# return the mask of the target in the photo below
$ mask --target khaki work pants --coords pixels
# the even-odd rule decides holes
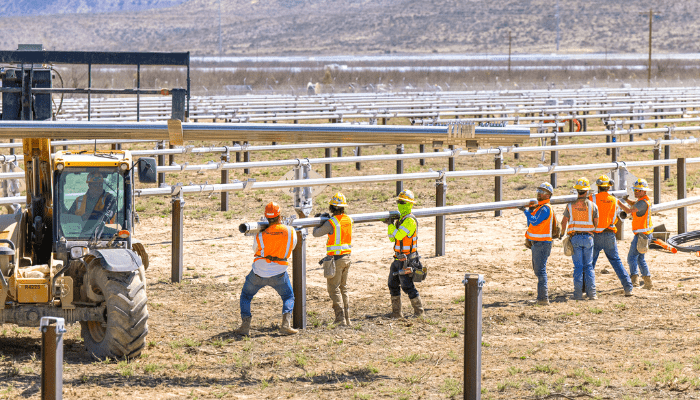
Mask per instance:
[[[344,306],[348,308],[349,302],[346,285],[348,273],[351,262],[349,255],[335,260],[336,274],[331,278],[327,278],[327,289],[330,297],[333,303],[333,309],[342,309]],[[341,301],[341,295],[342,297],[342,304]]]

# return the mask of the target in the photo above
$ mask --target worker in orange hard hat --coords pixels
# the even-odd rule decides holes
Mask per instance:
[[[350,324],[349,315],[349,299],[347,291],[347,280],[349,268],[351,263],[353,219],[345,213],[345,209],[348,205],[346,197],[338,191],[329,202],[330,213],[318,214],[324,221],[323,225],[313,228],[313,236],[318,237],[328,235],[326,247],[326,256],[323,260],[324,274],[327,280],[327,288],[335,315],[334,324],[345,326]]]
[[[67,212],[70,214],[81,216],[83,220],[93,220],[98,219],[107,213],[112,214],[106,219],[113,220],[116,206],[115,197],[111,194],[104,190],[103,184],[104,182],[104,176],[98,170],[92,170],[87,174],[86,181],[88,188],[85,194],[78,197]]]
[[[283,315],[280,333],[288,335],[298,333],[291,326],[292,313],[294,305],[294,295],[287,271],[288,260],[297,244],[297,235],[294,229],[280,222],[281,208],[276,202],[269,202],[265,208],[264,215],[268,222],[268,226],[255,236],[253,245],[255,256],[251,271],[247,276],[240,297],[240,309],[242,321],[241,326],[234,331],[242,335],[249,335],[251,320],[251,302],[256,293],[265,286],[270,286],[278,292],[282,299],[283,305],[282,313]]]
[[[636,286],[638,282],[638,273],[640,269],[643,280],[644,289],[652,289],[652,282],[648,266],[645,260],[645,254],[652,238],[653,226],[651,220],[651,202],[647,194],[650,189],[646,180],[640,178],[635,181],[632,187],[637,201],[630,200],[627,196],[623,197],[630,207],[620,204],[621,208],[630,215],[632,215],[632,227],[634,235],[630,248],[627,259],[630,270],[632,284]]]
[[[595,181],[598,188],[598,193],[588,198],[595,203],[599,210],[599,219],[594,234],[593,260],[592,263],[594,270],[601,250],[603,250],[608,260],[623,286],[625,296],[632,296],[633,285],[629,276],[619,256],[616,241],[616,235],[617,229],[615,225],[618,219],[620,201],[608,192],[614,183],[607,175],[602,175]]]
[[[573,248],[572,256],[574,267],[573,275],[574,291],[574,300],[583,300],[584,279],[586,292],[590,300],[597,300],[594,271],[592,265],[593,253],[593,234],[598,223],[598,208],[595,203],[587,199],[591,184],[587,178],[583,177],[578,179],[574,186],[578,194],[578,199],[567,205],[562,218],[562,232],[566,232]]]

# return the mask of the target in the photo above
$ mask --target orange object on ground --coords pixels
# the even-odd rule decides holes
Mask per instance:
[[[669,251],[674,254],[677,253],[677,249],[664,241],[663,241],[659,239],[655,239],[654,238],[653,243],[658,245],[665,249],[665,250]],[[700,256],[700,251],[699,254]]]

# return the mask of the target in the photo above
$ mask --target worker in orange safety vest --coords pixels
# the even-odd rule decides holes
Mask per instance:
[[[524,207],[520,207],[527,219],[528,226],[525,235],[532,254],[532,264],[534,272],[538,279],[537,290],[537,305],[549,305],[546,265],[551,252],[552,244],[552,236],[555,217],[550,203],[550,199],[553,193],[553,188],[551,184],[544,182],[537,189],[537,205],[528,210]]]
[[[353,219],[345,213],[345,209],[348,205],[346,197],[340,191],[329,200],[329,208],[330,214],[324,213],[316,216],[326,220],[322,225],[313,229],[313,237],[328,235],[326,247],[326,258],[324,262],[334,264],[335,273],[331,276],[327,276],[327,290],[331,299],[335,315],[334,324],[342,326],[349,325],[349,299],[347,291],[347,280],[349,268],[351,263]]]
[[[651,220],[651,202],[647,194],[650,189],[645,179],[637,179],[632,187],[636,198],[636,202],[631,200],[625,196],[625,200],[630,207],[621,204],[621,208],[633,217],[632,226],[634,237],[631,244],[627,259],[630,270],[632,285],[637,286],[639,277],[638,273],[640,269],[643,280],[643,289],[652,289],[652,282],[648,266],[645,260],[645,254],[649,243],[652,239],[653,226]]]
[[[103,189],[104,177],[100,172],[95,170],[88,173],[86,181],[88,188],[85,194],[78,197],[68,211],[68,213],[82,217],[83,220],[93,220],[101,218],[103,215],[108,214],[108,219],[110,223],[114,222],[116,207],[115,197]]]

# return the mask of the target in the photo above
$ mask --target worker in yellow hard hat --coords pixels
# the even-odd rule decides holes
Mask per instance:
[[[276,290],[282,300],[282,322],[280,328],[280,333],[286,335],[296,334],[298,330],[291,328],[292,313],[294,306],[294,294],[287,270],[289,264],[288,260],[297,244],[297,234],[292,227],[281,223],[281,208],[276,202],[270,202],[265,206],[264,215],[268,222],[268,226],[254,237],[254,250],[255,256],[251,271],[247,276],[240,295],[240,310],[242,323],[234,332],[248,337],[251,324],[251,302],[256,293],[265,286],[269,286]]]
[[[349,299],[347,291],[347,280],[349,268],[351,263],[353,219],[345,213],[345,209],[348,205],[346,197],[339,191],[329,200],[329,208],[330,214],[326,213],[317,215],[326,221],[321,225],[313,229],[313,237],[328,235],[326,247],[326,256],[323,260],[324,274],[327,280],[327,288],[335,315],[334,324],[344,326],[349,325]]]
[[[93,220],[101,218],[104,215],[109,214],[107,220],[113,220],[116,206],[115,197],[103,189],[104,177],[98,170],[88,172],[86,180],[88,188],[84,195],[79,196],[68,211],[69,214],[81,216],[83,220]]]
[[[648,266],[645,260],[645,254],[650,242],[652,238],[653,226],[651,220],[651,202],[647,194],[650,189],[646,180],[640,178],[635,181],[632,187],[637,201],[631,200],[625,196],[626,203],[631,207],[627,207],[621,204],[621,208],[630,215],[632,215],[632,227],[634,235],[630,248],[627,259],[630,270],[632,284],[637,286],[639,277],[638,273],[640,269],[643,280],[644,289],[652,289],[652,282]]]
[[[562,218],[562,232],[566,232],[573,247],[572,257],[574,266],[573,276],[574,290],[574,300],[583,300],[583,291],[584,279],[586,292],[590,300],[596,300],[597,296],[592,262],[593,256],[593,234],[598,223],[598,207],[587,198],[590,187],[590,183],[587,178],[583,177],[578,179],[574,186],[578,194],[578,198],[567,205]]]
[[[531,250],[533,270],[538,279],[537,292],[537,305],[549,306],[547,273],[546,269],[547,261],[551,253],[553,234],[553,230],[556,223],[555,215],[550,203],[550,199],[554,190],[551,184],[544,182],[536,189],[537,204],[530,208],[529,210],[524,207],[519,208],[524,212],[527,219],[526,243]]]
[[[595,203],[599,210],[599,219],[594,234],[594,238],[593,259],[592,263],[594,271],[601,249],[606,256],[622,285],[624,290],[625,296],[632,296],[633,285],[629,276],[619,256],[616,241],[616,235],[617,229],[615,225],[618,219],[620,201],[608,192],[614,183],[607,175],[602,175],[595,181],[598,188],[598,193],[588,198]]]
[[[411,212],[416,198],[411,190],[402,190],[397,199],[397,204],[400,217],[396,222],[388,221],[388,239],[394,243],[394,260],[390,267],[388,285],[391,297],[392,309],[391,318],[403,318],[401,302],[401,290],[408,295],[414,310],[414,315],[420,317],[425,313],[420,296],[414,284],[414,275],[411,271],[417,270],[422,274],[423,268],[417,248],[418,237],[417,232],[417,220]]]

